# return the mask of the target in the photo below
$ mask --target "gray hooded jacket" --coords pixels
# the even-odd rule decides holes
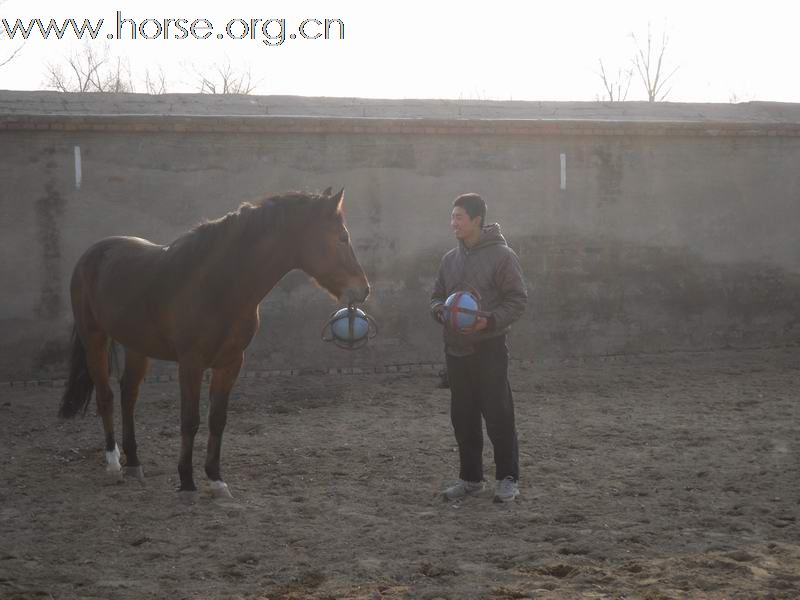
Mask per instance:
[[[511,324],[523,314],[527,301],[527,290],[518,257],[508,245],[500,230],[500,226],[495,223],[483,227],[478,242],[470,249],[460,240],[458,246],[444,255],[440,265],[431,298],[431,313],[435,319],[437,308],[444,303],[448,296],[457,291],[477,291],[480,296],[481,310],[491,313],[488,328],[472,334],[462,334],[449,327],[444,327],[445,353],[455,356],[465,356],[474,352],[474,343],[508,333]]]

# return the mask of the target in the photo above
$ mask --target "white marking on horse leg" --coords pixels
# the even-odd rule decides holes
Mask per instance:
[[[217,498],[232,498],[232,495],[226,483],[220,480],[210,480],[209,483],[211,495]]]
[[[566,154],[561,152],[560,157],[560,168],[561,166],[560,175],[560,190],[566,190]]]
[[[107,465],[106,466],[106,472],[113,477],[120,478],[122,477],[122,470],[120,462],[120,452],[118,446],[116,445],[114,451],[106,451],[105,453]]]

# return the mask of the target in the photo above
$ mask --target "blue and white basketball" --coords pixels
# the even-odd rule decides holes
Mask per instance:
[[[337,311],[331,319],[331,331],[334,337],[338,340],[349,344],[363,340],[369,333],[369,322],[367,316],[363,310],[356,308],[349,308],[345,307]]]
[[[479,314],[479,304],[477,298],[471,293],[467,291],[459,291],[450,295],[445,302],[445,315],[447,323],[453,328],[459,331],[467,331],[473,328],[477,321]]]

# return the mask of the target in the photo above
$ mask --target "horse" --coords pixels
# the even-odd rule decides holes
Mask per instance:
[[[344,189],[333,195],[330,187],[321,194],[293,192],[267,198],[255,204],[245,203],[221,218],[202,223],[165,246],[141,238],[120,236],[105,238],[91,245],[78,260],[71,277],[70,294],[74,319],[67,385],[57,414],[65,419],[87,410],[93,390],[105,433],[106,472],[116,481],[127,475],[144,481],[135,438],[134,409],[150,358],[178,362],[181,446],[178,467],[181,494],[196,495],[192,463],[194,439],[199,427],[199,400],[204,372],[211,369],[208,435],[205,471],[213,497],[232,498],[220,470],[221,445],[230,394],[244,361],[244,352],[259,327],[259,304],[286,273],[298,268],[343,305],[366,301],[370,284],[353,250],[343,211]],[[109,383],[109,347],[114,341],[126,350],[121,384],[122,449],[127,463],[123,474],[114,432],[113,393]]]

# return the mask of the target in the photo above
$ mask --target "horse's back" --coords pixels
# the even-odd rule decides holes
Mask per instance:
[[[90,246],[79,259],[76,268],[87,265],[96,265],[105,260],[119,258],[145,256],[161,251],[164,247],[142,238],[127,236],[110,236],[97,241]]]
[[[102,238],[87,248],[76,264],[72,276],[73,301],[76,295],[83,295],[96,304],[104,299],[111,300],[129,297],[139,289],[148,286],[150,281],[158,269],[158,256],[163,253],[163,247],[141,238],[121,236]]]
[[[124,272],[140,269],[146,262],[154,263],[161,252],[163,247],[141,238],[120,236],[115,236],[101,239],[90,246],[77,261],[73,274],[73,285],[77,277],[86,282],[100,283],[103,278],[128,275]]]

